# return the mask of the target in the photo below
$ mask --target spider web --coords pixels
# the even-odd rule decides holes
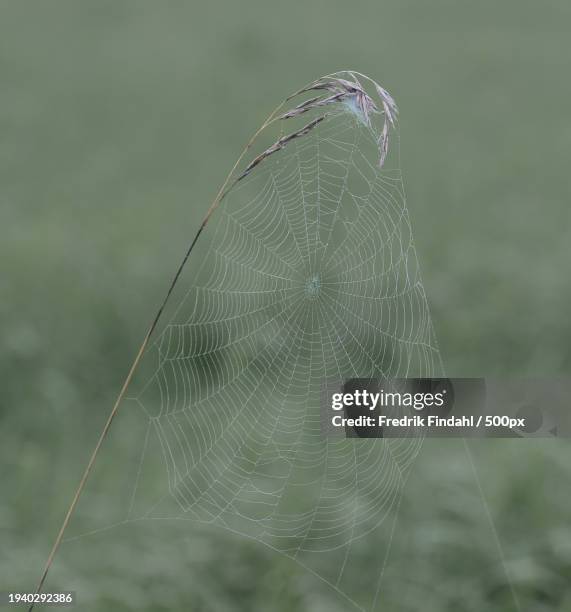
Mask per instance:
[[[230,192],[201,239],[200,258],[191,258],[184,295],[147,354],[154,368],[134,398],[148,419],[149,433],[159,440],[168,483],[166,497],[177,502],[174,516],[215,525],[260,542],[293,559],[337,589],[358,607],[375,605],[402,488],[422,442],[419,438],[389,439],[327,439],[320,433],[320,393],[324,381],[341,381],[355,377],[429,377],[441,374],[440,360],[414,246],[398,160],[397,146],[381,168],[378,163],[378,133],[341,103],[320,126],[266,160]],[[380,582],[370,588],[370,602],[355,602],[352,591],[356,561],[381,531],[389,534],[375,570]],[[132,500],[139,495],[137,478]]]

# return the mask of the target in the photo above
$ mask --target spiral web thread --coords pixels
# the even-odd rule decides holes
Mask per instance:
[[[260,542],[292,558],[324,580],[359,607],[374,608],[375,601],[355,600],[351,586],[352,561],[377,542],[391,545],[378,531],[390,532],[403,485],[422,442],[420,438],[374,440],[325,438],[321,432],[319,403],[322,382],[357,377],[438,376],[441,372],[440,359],[418,266],[398,163],[390,161],[379,168],[377,132],[341,103],[319,127],[265,161],[234,188],[214,217],[203,240],[209,245],[205,256],[189,265],[192,284],[149,351],[156,359],[156,370],[135,396],[161,446],[168,479],[168,493],[179,505],[181,518],[214,524]],[[377,553],[379,583],[387,549]]]

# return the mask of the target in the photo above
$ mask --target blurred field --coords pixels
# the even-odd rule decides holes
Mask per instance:
[[[569,376],[571,221],[568,163],[571,140],[571,51],[568,39],[571,7],[567,2],[412,0],[352,3],[325,0],[286,5],[259,1],[198,3],[101,1],[34,3],[20,0],[0,7],[0,196],[2,255],[0,262],[0,472],[0,590],[34,587],[74,488],[130,362],[191,234],[245,141],[283,96],[314,77],[352,67],[380,81],[395,97],[400,108],[402,164],[418,254],[448,376]],[[571,610],[570,450],[566,441],[497,440],[471,446],[499,543],[499,548],[462,442],[426,442],[406,488],[378,609],[409,611],[517,610],[506,576],[507,568],[521,610]],[[195,526],[141,523],[64,544],[47,587],[77,589],[85,610],[345,611],[347,602],[292,563],[253,543]],[[113,462],[103,460],[96,475],[97,488],[80,505],[74,534],[113,523],[129,501],[126,489],[144,434],[125,416],[111,442]],[[363,561],[363,574],[388,542],[373,542]]]

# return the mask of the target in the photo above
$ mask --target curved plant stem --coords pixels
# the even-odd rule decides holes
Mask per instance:
[[[284,100],[269,116],[251,138],[243,150],[206,213],[199,228],[189,246],[172,280],[168,290],[147,332],[132,364],[101,433],[70,504],[60,529],[51,550],[36,590],[35,595],[40,593],[74,511],[102,446],[142,357],[157,326],[164,310],[186,264],[202,232],[205,228],[212,214],[225,197],[236,183],[238,179],[233,177],[238,166],[245,155],[261,132],[275,120],[277,114],[287,101]],[[35,604],[33,602],[29,608],[29,612],[33,610]]]

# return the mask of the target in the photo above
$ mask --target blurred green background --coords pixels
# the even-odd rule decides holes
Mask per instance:
[[[60,522],[115,395],[185,245],[244,143],[279,100],[306,82],[331,71],[354,68],[381,82],[394,95],[401,110],[401,158],[418,255],[448,376],[567,376],[571,373],[570,196],[571,6],[567,1],[399,0],[274,2],[22,1],[0,4],[0,205],[2,256],[0,260],[0,590],[34,587]],[[461,442],[426,441],[401,504],[395,559],[416,579],[414,589],[389,568],[379,602],[379,610],[518,610],[565,610],[571,610],[570,448],[564,440],[499,440],[471,444],[483,491],[479,491]],[[133,525],[101,538],[84,538],[61,548],[48,588],[77,589],[83,610],[351,610],[328,586],[255,544],[191,525]],[[103,496],[87,499],[75,530],[88,532],[93,514],[113,523]],[[129,454],[120,441],[145,434],[123,422],[124,431],[114,444],[117,458]],[[121,486],[112,464],[102,462],[102,480]]]

